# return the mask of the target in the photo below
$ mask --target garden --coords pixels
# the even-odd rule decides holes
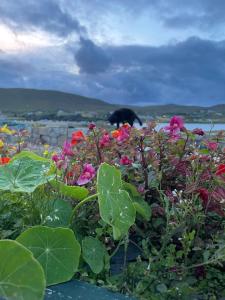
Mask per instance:
[[[134,299],[146,300],[177,299],[221,299],[225,294],[225,131],[205,132],[201,129],[187,130],[183,118],[174,115],[166,127],[156,130],[156,122],[151,122],[141,129],[124,124],[117,130],[100,129],[93,123],[88,124],[87,132],[75,131],[60,149],[52,149],[46,145],[34,153],[25,145],[29,134],[24,130],[14,130],[6,125],[0,128],[0,295],[3,299],[28,300],[44,300],[46,288],[73,280],[92,284],[125,295]]]

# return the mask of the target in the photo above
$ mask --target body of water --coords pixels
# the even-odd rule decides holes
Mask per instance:
[[[214,131],[225,130],[225,124],[210,124],[194,123],[186,123],[185,126],[188,130],[192,130],[196,128],[200,128],[204,131]],[[156,129],[159,130],[159,129],[164,127],[168,125],[168,123],[161,123],[157,125]]]

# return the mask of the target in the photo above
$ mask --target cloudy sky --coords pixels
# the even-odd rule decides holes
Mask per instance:
[[[0,87],[19,87],[60,90],[98,98],[115,103],[144,104],[158,104],[171,103],[209,105],[225,103],[225,0],[220,0],[0,0]]]

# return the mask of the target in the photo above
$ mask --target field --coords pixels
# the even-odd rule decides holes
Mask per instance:
[[[206,133],[200,128],[188,131],[181,116],[173,116],[164,128],[156,131],[156,124],[153,120],[140,130],[124,124],[117,131],[97,127],[95,123],[89,123],[86,131],[76,130],[58,149],[43,145],[37,152],[26,145],[28,134],[26,130],[14,130],[6,125],[0,127],[0,296],[9,299],[39,300],[43,299],[46,287],[75,279],[92,283],[143,300],[156,299],[221,299],[225,294],[225,244],[224,240],[225,224],[225,131],[219,131],[213,134]],[[119,252],[123,254],[120,269],[114,270],[113,265]]]

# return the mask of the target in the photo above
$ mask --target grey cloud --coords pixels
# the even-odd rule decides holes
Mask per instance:
[[[56,0],[18,0],[14,1],[2,0],[0,2],[0,20],[7,25],[16,30],[22,31],[23,30],[28,31],[39,28],[56,34],[60,36],[65,36],[73,32],[83,33],[85,32],[85,28],[81,26],[78,20],[63,10],[63,7],[60,6],[60,2]]]
[[[77,64],[80,68],[80,72],[92,74],[95,74],[101,72],[105,72],[108,68],[110,64],[110,58],[102,48],[96,45],[95,45],[93,41],[87,39],[81,38],[80,43],[80,49],[76,52],[75,57]]]

